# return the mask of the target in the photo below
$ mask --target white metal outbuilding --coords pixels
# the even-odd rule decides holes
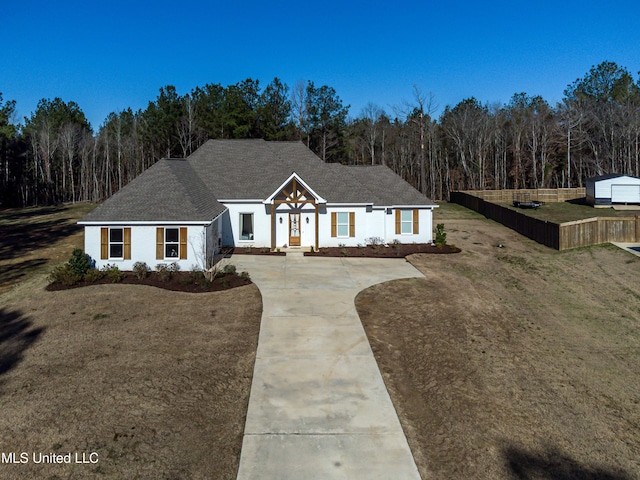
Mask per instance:
[[[621,174],[609,174],[590,178],[586,180],[586,199],[588,204],[595,206],[618,204],[640,204],[640,178]]]

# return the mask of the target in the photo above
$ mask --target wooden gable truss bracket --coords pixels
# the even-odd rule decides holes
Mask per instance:
[[[287,205],[292,209],[297,208],[301,205],[310,204],[314,204],[315,216],[315,249],[318,250],[319,246],[319,203],[325,203],[326,202],[297,181],[295,172],[266,202],[270,202],[271,222],[271,250],[276,250],[276,220],[275,213],[279,205]],[[284,199],[275,199],[279,195],[284,195]],[[289,183],[291,186],[291,193],[289,193],[288,188]],[[306,198],[310,195],[316,198]]]

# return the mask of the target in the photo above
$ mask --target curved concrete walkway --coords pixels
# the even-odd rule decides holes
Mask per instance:
[[[237,255],[229,261],[240,271],[247,270],[262,293],[263,313],[238,475],[238,479],[420,479],[418,471],[354,305],[355,295],[364,288],[392,279],[422,276],[420,272],[403,259],[316,258],[288,253],[286,257]]]

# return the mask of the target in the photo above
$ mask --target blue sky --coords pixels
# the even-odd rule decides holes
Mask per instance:
[[[4,100],[17,100],[18,120],[34,111],[39,99],[57,97],[78,103],[96,130],[110,112],[127,108],[142,109],[157,96],[160,87],[173,84],[181,95],[207,83],[234,84],[247,78],[258,79],[264,87],[276,76],[292,87],[299,79],[333,87],[355,118],[369,101],[392,113],[393,107],[412,100],[414,83],[425,93],[432,92],[440,110],[473,95],[483,103],[506,103],[515,92],[541,95],[552,104],[561,100],[565,86],[586,74],[591,67],[607,59],[627,68],[637,80],[640,67],[640,1],[471,2],[425,1],[356,1],[212,1],[81,1],[3,0],[0,34],[0,87]]]

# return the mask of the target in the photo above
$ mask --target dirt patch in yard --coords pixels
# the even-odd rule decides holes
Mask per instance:
[[[250,285],[223,292],[190,294],[137,285],[98,285],[80,289],[52,292],[45,291],[46,277],[40,275],[22,283],[0,297],[0,431],[2,435],[2,452],[27,453],[28,464],[0,464],[0,478],[14,479],[35,478],[211,478],[232,479],[236,478],[257,343],[262,306],[258,288]],[[32,455],[72,453],[72,464],[35,464]],[[94,464],[75,464],[75,453],[97,460]]]
[[[438,221],[446,224],[449,240],[463,249],[461,254],[440,256],[415,255],[408,258],[427,278],[401,280],[370,287],[355,299],[359,313],[423,479],[456,478],[519,479],[640,479],[640,264],[640,259],[610,245],[558,252],[542,246],[490,220],[456,216],[457,209],[444,209]]]

